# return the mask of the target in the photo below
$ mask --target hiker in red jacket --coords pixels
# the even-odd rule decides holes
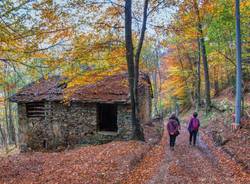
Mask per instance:
[[[179,134],[179,130],[180,126],[178,121],[176,120],[178,119],[175,114],[176,113],[172,113],[170,117],[167,125],[167,129],[169,134],[170,140],[170,149],[173,150],[174,150],[174,149],[176,138]]]
[[[196,139],[198,131],[200,126],[200,122],[198,118],[197,119],[198,114],[199,113],[195,112],[193,113],[193,117],[190,119],[188,127],[188,130],[190,134],[190,138],[189,141],[190,145],[192,145],[192,141],[193,139],[193,144],[195,147],[196,143]]]

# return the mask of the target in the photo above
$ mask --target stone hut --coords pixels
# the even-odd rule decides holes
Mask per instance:
[[[131,110],[129,90],[127,78],[127,74],[120,74],[104,78],[96,83],[78,87],[70,96],[68,103],[64,103],[67,81],[61,77],[55,76],[48,79],[41,79],[28,85],[22,89],[16,94],[10,98],[10,101],[18,103],[19,131],[20,150],[24,151],[28,148],[35,150],[44,149],[55,149],[59,147],[80,144],[93,144],[104,143],[113,140],[129,140],[132,134],[131,119]],[[139,105],[141,110],[140,117],[140,123],[147,123],[151,117],[151,105],[152,91],[149,77],[144,74],[140,74],[139,81]]]

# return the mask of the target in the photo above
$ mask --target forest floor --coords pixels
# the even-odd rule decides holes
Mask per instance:
[[[188,141],[189,137],[187,129],[187,122],[190,117],[191,111],[188,112],[181,117],[182,126],[181,133],[177,138],[176,148],[173,152],[169,149],[167,132],[165,131],[161,140],[158,144],[155,144],[158,140],[160,129],[150,125],[147,130],[146,137],[147,143],[135,141],[116,141],[101,145],[81,147],[56,153],[46,153],[38,152],[17,154],[0,159],[0,184],[54,184],[58,183],[85,184],[171,184],[235,184],[250,184],[250,119],[246,118],[238,130],[232,132],[230,118],[230,112],[214,110],[210,114],[206,115],[200,114],[199,116],[202,123],[202,127],[199,133],[197,146],[190,146]],[[219,102],[220,97],[216,99],[219,107],[225,106]]]
[[[101,145],[93,146],[88,146],[65,151],[61,152],[49,153],[36,152],[32,153],[23,153],[3,158],[0,158],[0,183],[3,184],[68,184],[78,184],[82,183],[86,184],[105,183],[115,183],[122,180],[133,168],[140,160],[150,147],[146,143],[135,141],[120,142],[116,141]]]
[[[12,144],[14,145],[9,145],[8,148],[8,150],[4,149],[6,148],[0,147],[0,157],[6,157],[10,155],[13,155],[19,153],[19,151],[16,145]]]
[[[147,124],[145,135],[146,142],[134,141],[115,141],[105,144],[80,147],[59,152],[33,152],[8,154],[0,158],[0,184],[60,184],[94,184],[115,183],[119,183],[127,178],[127,177],[134,168],[142,159],[147,152],[157,143],[161,140],[162,123],[160,121],[156,121],[151,124]]]
[[[149,152],[133,171],[124,183],[129,184],[190,184],[242,184],[250,184],[250,117],[247,115],[250,114],[250,93],[245,94],[245,100],[246,106],[245,111],[247,116],[243,118],[241,125],[237,130],[232,130],[231,124],[232,122],[232,111],[234,100],[232,89],[225,89],[218,98],[213,99],[220,109],[213,109],[209,114],[199,113],[199,117],[203,127],[199,130],[198,143],[195,147],[189,145],[189,134],[187,130],[187,123],[192,113],[192,110],[182,115],[181,121],[182,123],[182,128],[181,133],[177,138],[176,149],[172,152],[169,147],[169,138],[165,130],[161,143],[153,148]]]
[[[243,184],[250,183],[250,173],[247,172],[219,148],[215,147],[210,137],[204,134],[204,130],[201,130],[198,139],[198,143],[195,147],[189,145],[189,136],[185,125],[182,125],[183,127],[180,134],[177,139],[177,144],[175,150],[171,151],[168,145],[168,137],[165,131],[161,144],[161,148],[148,154],[142,162],[138,166],[124,183],[129,184],[184,184],[202,184]],[[187,118],[182,121],[187,122]]]
[[[15,155],[0,159],[0,184],[40,184],[44,183],[53,184],[57,183],[88,184],[117,184],[121,183],[126,184],[190,184],[245,184],[250,183],[250,174],[242,164],[239,164],[238,159],[234,159],[224,152],[223,148],[214,145],[214,140],[207,131],[212,128],[208,126],[201,129],[198,139],[198,143],[195,147],[189,145],[188,136],[185,123],[182,126],[181,133],[178,137],[176,147],[174,151],[170,150],[168,144],[168,135],[165,131],[160,143],[154,146],[141,142],[132,141],[122,142],[113,142],[103,145],[83,147],[57,153],[44,153],[38,152],[21,154]],[[189,117],[184,115],[181,122],[187,122]],[[249,152],[245,152],[246,157],[241,159],[247,160],[249,156]],[[243,148],[245,146],[238,146],[239,147]],[[244,129],[238,131],[246,131]]]

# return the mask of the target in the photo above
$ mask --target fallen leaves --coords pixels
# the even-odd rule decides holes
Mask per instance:
[[[134,168],[134,164],[138,162],[149,147],[146,143],[131,141],[126,142],[113,142],[103,145],[84,147],[58,153],[41,153],[37,152],[33,153],[27,153],[0,159],[0,183],[16,184],[25,183],[43,184],[46,183],[50,184],[61,183],[69,183],[73,184],[88,183],[92,184],[99,183],[117,183],[126,177],[130,171]]]
[[[144,126],[146,142],[132,141],[116,141],[101,145],[82,147],[66,151],[54,153],[42,153],[40,152],[26,153],[10,156],[6,158],[0,158],[0,184],[45,184],[67,183],[74,184],[87,184],[120,183],[126,181],[128,176],[152,147],[157,151],[158,150],[163,148],[159,145],[154,147],[153,145],[160,141],[161,135],[159,130],[162,130],[162,123],[159,121],[155,121]],[[148,156],[148,160],[154,160],[155,155],[159,161],[160,159],[159,155],[155,154],[154,157]]]
[[[113,142],[103,145],[83,147],[58,153],[38,153],[40,152],[21,154],[0,159],[0,183],[13,184],[40,184],[44,183],[51,184],[59,183],[86,184],[104,184],[116,184],[120,183],[124,184],[167,183],[194,183],[237,184],[243,184],[250,183],[250,177],[249,173],[243,171],[241,166],[218,147],[214,146],[213,140],[204,130],[200,131],[200,135],[199,146],[193,147],[188,144],[188,132],[183,128],[180,135],[177,139],[177,145],[174,151],[170,151],[168,147],[168,137],[165,131],[160,143],[156,145],[136,141],[118,142]],[[239,144],[235,153],[238,154],[245,149],[245,145]],[[151,136],[146,137],[151,138],[157,132],[151,131]],[[248,158],[249,154],[244,154]]]
[[[227,140],[225,144],[221,145],[222,150],[225,152],[242,167],[245,171],[250,173],[250,124],[250,120],[248,119],[244,120],[241,125],[241,128],[236,131],[232,131],[230,127],[223,124],[223,120],[219,119],[218,117],[215,121],[211,122],[209,126],[205,130],[208,136],[212,137],[214,132],[216,133],[221,132],[220,134],[223,139]]]

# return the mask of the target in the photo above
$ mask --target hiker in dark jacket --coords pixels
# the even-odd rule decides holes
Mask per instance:
[[[178,128],[180,131],[180,126],[181,128],[180,123],[180,122],[178,118],[175,113],[172,114],[174,114],[174,118],[177,122],[178,124]]]
[[[175,114],[176,113],[172,113],[170,117],[167,125],[167,129],[169,134],[170,140],[170,149],[173,150],[174,150],[174,148],[177,135],[178,137],[179,131],[180,126],[178,120],[177,122],[177,118]]]
[[[200,126],[200,122],[198,118],[196,117],[198,117],[198,113],[196,112],[194,112],[193,115],[194,116],[190,119],[188,127],[188,130],[190,134],[189,142],[191,146],[192,144],[192,140],[193,142],[194,147],[196,144],[196,140],[198,131]]]

